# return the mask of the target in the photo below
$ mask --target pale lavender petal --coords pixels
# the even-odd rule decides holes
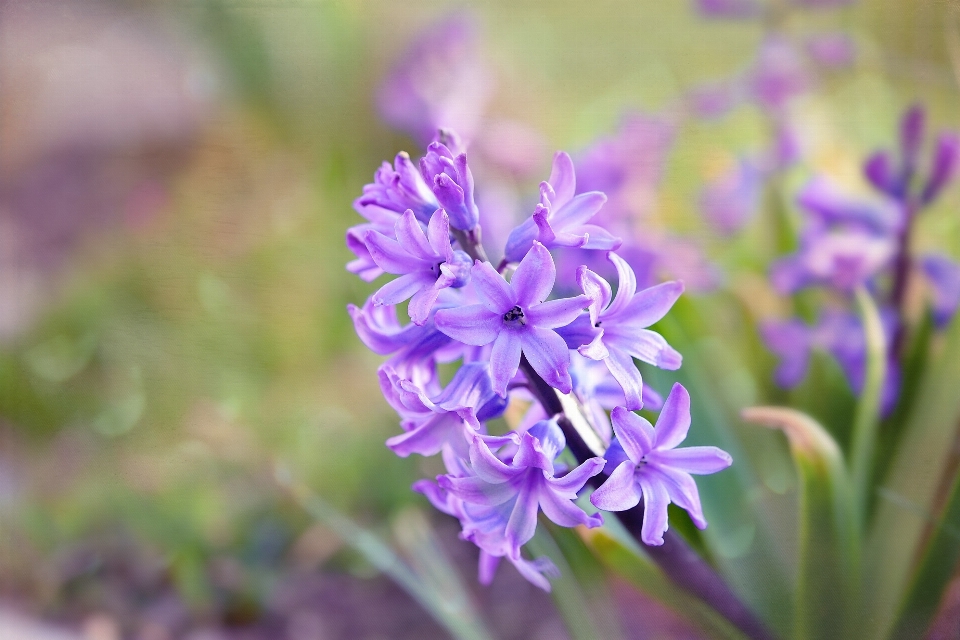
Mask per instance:
[[[648,545],[658,546],[663,544],[663,534],[668,528],[668,508],[670,500],[667,490],[661,481],[650,474],[641,473],[637,478],[643,495],[644,503],[644,516],[641,531],[641,540]]]
[[[529,472],[528,477],[520,489],[515,505],[507,523],[504,533],[505,537],[513,549],[517,550],[532,539],[535,532],[537,521],[537,515],[539,511],[539,489],[542,479],[537,479],[538,472]]]
[[[559,208],[554,210],[550,219],[552,225],[556,228],[570,229],[584,224],[596,215],[606,202],[606,194],[596,191],[579,194],[566,204]]]
[[[494,390],[501,396],[505,396],[507,386],[518,370],[522,347],[520,332],[505,327],[496,338],[490,357],[490,372]]]
[[[937,255],[927,255],[922,260],[922,267],[931,285],[933,295],[932,308],[934,320],[938,327],[943,327],[947,325],[960,305],[960,265],[945,256]]]
[[[573,322],[581,313],[590,301],[585,295],[549,301],[529,308],[525,310],[526,319],[529,324],[546,329],[554,329],[566,326]]]
[[[621,238],[612,234],[604,228],[597,225],[587,224],[583,224],[578,226],[571,230],[584,235],[589,239],[581,245],[584,249],[605,251],[618,249],[622,244]]]
[[[471,477],[459,478],[447,476],[441,476],[439,480],[440,486],[455,496],[468,503],[486,506],[496,506],[504,503],[516,496],[516,491],[508,482],[496,483],[487,482],[478,477]]]
[[[643,406],[652,411],[658,411],[663,407],[664,399],[662,395],[654,389],[645,383],[644,382],[642,390],[642,400]]]
[[[625,401],[624,406],[630,410],[640,410],[643,406],[643,385],[642,376],[630,355],[619,351],[610,351],[603,361],[622,388]]]
[[[493,555],[481,550],[480,552],[478,566],[478,582],[483,585],[487,586],[491,584],[495,575],[496,570],[499,564],[501,558]],[[549,582],[546,586],[549,587]]]
[[[703,513],[697,486],[693,478],[687,473],[667,467],[662,467],[657,469],[663,480],[671,502],[686,510],[694,524],[700,529],[704,529],[708,526]]]
[[[599,514],[589,515],[567,498],[558,495],[551,491],[548,485],[542,485],[539,497],[539,504],[545,516],[558,525],[565,527],[574,527],[578,525],[584,525],[589,528],[597,527],[603,525],[603,517]]]
[[[599,509],[614,512],[627,510],[634,507],[639,503],[641,496],[640,488],[635,479],[636,465],[630,461],[626,461],[618,465],[602,485],[590,495],[590,502]]]
[[[525,220],[511,232],[506,243],[504,254],[506,259],[511,262],[519,262],[526,254],[534,241],[538,235],[538,228],[533,218],[533,216]]]
[[[590,320],[594,325],[598,321],[601,311],[609,305],[612,298],[612,290],[610,284],[604,279],[589,269],[585,266],[580,266],[577,270],[576,280],[578,284],[590,300]]]
[[[684,290],[683,282],[677,281],[670,281],[643,290],[636,294],[625,309],[625,318],[621,321],[633,327],[642,328],[650,326],[663,318],[675,303]]]
[[[800,383],[806,374],[809,362],[810,348],[810,328],[797,318],[785,321],[768,321],[761,323],[759,328],[762,338],[768,349],[781,358],[774,375],[776,383],[783,388],[791,388]]]
[[[434,252],[412,210],[408,210],[402,214],[395,226],[396,238],[402,248],[411,254],[423,260],[433,260]]]
[[[615,267],[618,274],[618,289],[616,295],[612,303],[603,315],[608,316],[614,316],[628,305],[636,292],[637,283],[635,274],[633,270],[627,262],[615,253],[610,252],[607,257]]]
[[[876,188],[882,192],[893,195],[897,189],[897,180],[891,156],[888,151],[879,151],[868,158],[864,165],[864,173],[867,178]]]
[[[556,270],[552,256],[543,244],[535,241],[530,249],[521,261],[513,275],[510,284],[516,295],[515,303],[525,308],[541,303],[547,299],[555,284]]]
[[[438,329],[446,335],[462,343],[475,346],[482,346],[494,341],[501,332],[502,318],[497,314],[489,312],[483,305],[469,305],[464,307],[438,310],[435,315],[435,322]]]
[[[561,494],[565,494],[572,498],[579,492],[590,478],[600,473],[604,469],[605,460],[600,457],[595,457],[587,460],[560,478],[553,478],[548,480],[549,486],[555,491]]]
[[[559,571],[547,557],[538,558],[532,562],[524,559],[518,554],[508,554],[508,558],[517,570],[523,577],[534,585],[549,593],[551,590],[551,585],[545,576],[559,577]]]
[[[622,407],[615,407],[611,415],[614,431],[621,446],[629,458],[636,464],[640,464],[648,453],[653,449],[656,435],[654,428],[646,419]]]
[[[574,196],[576,183],[574,166],[570,157],[566,152],[558,151],[554,157],[553,164],[550,177],[548,181],[555,192],[555,200],[551,203],[555,206],[561,206],[570,200]]]
[[[675,383],[672,388],[661,411],[656,424],[655,446],[659,450],[674,448],[686,438],[691,423],[690,410],[690,397],[688,392],[681,384]]]
[[[442,209],[438,209],[433,215],[430,220],[427,231],[427,235],[429,243],[432,249],[432,253],[443,258],[446,262],[452,258],[452,249],[450,239],[449,222],[449,218],[446,212]]]
[[[518,302],[516,288],[507,283],[504,279],[493,267],[490,263],[477,261],[473,267],[471,273],[474,288],[481,302],[490,312],[502,315],[514,307]]]
[[[396,241],[376,231],[369,231],[363,239],[371,256],[375,263],[386,272],[394,274],[403,274],[422,269],[424,265],[422,261],[408,252]]]
[[[664,338],[655,332],[644,329],[635,330],[631,333],[626,332],[629,328],[615,327],[617,328],[606,331],[604,341],[610,351],[621,350],[633,357],[663,369],[674,370],[679,368],[682,362],[682,356],[666,342]]]
[[[568,347],[561,337],[552,331],[534,326],[529,326],[522,333],[522,350],[533,368],[548,384],[564,393],[569,393],[572,387],[572,383],[569,372],[570,359]]]
[[[434,305],[441,291],[448,283],[448,277],[442,276],[439,280],[431,286],[429,284],[425,286],[412,297],[408,306],[408,313],[411,320],[417,325],[421,325],[425,324]]]
[[[386,284],[373,294],[372,299],[376,305],[394,305],[408,299],[425,286],[432,284],[430,276],[422,272],[415,272],[401,276]]]
[[[730,466],[733,461],[731,456],[726,452],[716,447],[710,446],[703,446],[687,447],[676,449],[660,449],[658,444],[658,449],[650,453],[647,458],[652,462],[690,473],[700,475],[706,475],[718,472]]]
[[[519,470],[504,463],[491,452],[488,446],[480,436],[476,435],[473,440],[469,455],[472,468],[478,477],[487,483],[505,483],[515,478],[520,474],[524,473],[524,470]]]
[[[960,164],[960,137],[952,133],[946,133],[939,136],[929,179],[921,195],[921,199],[924,204],[928,204],[935,200],[942,190],[954,177]]]
[[[589,345],[595,341],[602,332],[602,330],[596,329],[591,321],[589,314],[581,312],[573,321],[564,326],[556,328],[556,332],[563,338],[570,349],[576,349],[584,345]]]
[[[444,445],[456,439],[464,439],[466,431],[463,421],[457,414],[439,414],[425,421],[411,431],[389,438],[386,442],[387,447],[401,457],[407,457],[414,453],[425,456],[431,456],[440,452]],[[462,451],[466,452],[465,445]]]

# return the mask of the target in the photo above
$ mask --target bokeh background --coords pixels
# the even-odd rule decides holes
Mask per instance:
[[[754,104],[739,105],[721,118],[678,118],[679,100],[749,69],[770,26],[755,20],[711,20],[694,2],[513,0],[475,3],[307,0],[176,0],[172,2],[8,1],[0,2],[0,610],[12,640],[36,619],[55,625],[62,636],[93,639],[444,638],[446,632],[326,524],[313,520],[275,479],[279,466],[339,511],[398,547],[432,548],[454,568],[501,638],[563,638],[564,630],[550,600],[506,566],[488,590],[474,585],[475,549],[457,540],[455,521],[430,511],[409,484],[438,470],[420,459],[397,459],[382,444],[398,427],[376,384],[377,360],[357,340],[345,309],[375,289],[345,272],[344,230],[360,220],[350,205],[381,161],[422,143],[387,125],[377,107],[377,89],[421,31],[455,14],[475,25],[478,57],[485,70],[483,152],[503,210],[525,216],[557,148],[575,153],[617,130],[625,114],[641,112],[673,126],[669,145],[651,136],[646,180],[635,195],[652,238],[684,238],[674,270],[702,274],[705,260],[717,281],[692,296],[702,313],[702,348],[723,363],[735,349],[746,366],[715,372],[733,409],[759,399],[785,400],[768,382],[774,363],[741,318],[776,314],[779,303],[763,280],[763,268],[778,250],[763,217],[771,205],[791,207],[790,193],[817,171],[864,191],[859,162],[872,149],[891,145],[900,111],[920,100],[935,128],[958,127],[956,5],[945,0],[861,0],[838,8],[798,11],[777,28],[800,40],[807,33],[844,33],[855,55],[816,68],[812,86],[789,107],[804,159],[783,175],[780,203],[758,198],[750,227],[736,235],[723,234],[703,216],[701,188],[769,143],[770,118]],[[677,617],[614,580],[611,585],[626,637],[695,638]],[[954,189],[923,220],[919,243],[960,256],[960,199]],[[791,505],[790,464],[773,439],[758,448],[763,491]],[[815,381],[791,393],[791,402],[819,411]],[[820,362],[822,376],[840,376],[833,364]]]

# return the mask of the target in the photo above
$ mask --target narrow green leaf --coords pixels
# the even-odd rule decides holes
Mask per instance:
[[[876,306],[870,294],[860,285],[855,293],[862,317],[866,344],[866,370],[864,384],[858,403],[853,432],[851,459],[851,469],[855,498],[855,504],[860,521],[864,523],[872,485],[872,466],[879,424],[881,395],[886,373],[887,349],[883,326]]]
[[[919,565],[913,576],[905,599],[899,610],[896,623],[890,637],[899,640],[925,637],[927,631],[960,558],[960,475],[956,475],[940,518],[934,526]]]
[[[783,430],[787,438],[800,480],[798,570],[795,597],[794,637],[799,640],[853,637],[850,631],[850,614],[854,608],[859,562],[859,549],[848,479],[840,450],[834,440],[820,425],[805,414],[791,409],[774,407],[757,407],[744,410],[743,420]]]
[[[427,561],[421,544],[407,540],[407,546],[414,549],[414,555],[418,565],[427,569],[426,574],[418,574],[386,544],[377,536],[353,522],[303,485],[295,482],[286,469],[278,468],[275,475],[278,482],[311,517],[327,526],[345,542],[363,556],[377,569],[390,578],[423,606],[426,611],[455,637],[461,640],[490,640],[492,636],[471,604],[450,565],[442,560]],[[453,584],[453,592],[449,591]]]
[[[593,640],[610,637],[615,640],[622,637],[615,616],[604,620],[592,607],[588,591],[581,585],[575,572],[551,532],[541,523],[532,540],[526,544],[526,549],[536,557],[545,556],[553,561],[560,573],[558,578],[551,579],[551,595],[572,640]]]
[[[596,556],[608,569],[629,582],[645,593],[699,628],[706,638],[721,640],[741,640],[745,637],[742,633],[706,604],[674,585],[652,561],[629,547],[605,530],[605,529],[590,530],[586,535],[586,541]]]
[[[957,391],[955,381],[960,378],[960,317],[955,317],[948,330],[942,350],[925,372],[888,475],[881,483],[876,511],[868,532],[864,567],[867,596],[864,620],[870,626],[864,637],[886,637],[904,593],[916,559],[924,530],[934,509],[936,491],[950,452],[960,414],[960,395]]]

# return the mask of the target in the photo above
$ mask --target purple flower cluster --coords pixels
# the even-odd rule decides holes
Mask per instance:
[[[960,137],[946,133],[939,135],[929,164],[921,161],[926,116],[920,107],[912,107],[901,119],[899,154],[881,150],[868,158],[863,171],[878,193],[874,197],[852,196],[824,177],[813,178],[799,193],[797,201],[806,216],[798,252],[777,260],[771,267],[771,282],[784,295],[812,286],[826,287],[846,296],[856,287],[865,286],[878,296],[887,333],[888,355],[888,374],[883,393],[883,410],[888,413],[895,406],[899,379],[898,352],[902,338],[904,293],[909,273],[914,267],[909,236],[918,214],[932,203],[954,176],[960,159]],[[782,386],[790,388],[802,380],[811,347],[834,354],[856,392],[862,390],[866,347],[860,322],[850,313],[825,312],[816,326],[807,328],[800,320],[766,323],[761,332],[769,348],[783,359],[775,379]],[[940,327],[949,322],[960,303],[960,266],[942,255],[926,255],[918,263],[932,290],[932,310],[934,322]]]
[[[505,558],[533,583],[547,590],[554,568],[547,558],[525,558],[520,549],[533,537],[540,514],[562,527],[602,525],[603,515],[585,512],[577,501],[589,483],[599,487],[591,499],[596,508],[611,511],[629,510],[644,501],[643,543],[662,544],[670,501],[687,510],[696,526],[706,527],[692,474],[717,472],[732,463],[728,455],[713,447],[674,448],[684,439],[690,424],[689,398],[684,388],[676,384],[666,401],[644,384],[635,359],[666,370],[679,368],[682,356],[650,327],[668,312],[684,289],[679,281],[638,289],[636,272],[615,251],[621,240],[591,221],[607,200],[601,191],[577,193],[574,166],[568,154],[557,152],[550,178],[540,185],[540,198],[531,215],[512,231],[499,266],[488,261],[480,244],[479,214],[466,153],[456,134],[443,130],[418,163],[399,153],[393,166],[384,164],[353,205],[366,221],[347,230],[347,244],[357,256],[347,268],[369,282],[385,274],[396,276],[377,290],[362,307],[348,307],[359,338],[374,352],[389,357],[379,370],[382,393],[401,418],[402,432],[386,442],[399,456],[441,454],[447,473],[414,485],[441,511],[460,519],[463,537],[480,547],[480,582],[489,583],[499,559]],[[618,276],[617,289],[584,264],[576,270],[577,294],[558,297],[554,251],[557,255],[593,253],[606,259]],[[504,435],[488,434],[487,421],[502,416],[511,400],[531,403],[523,422]],[[595,432],[585,439],[559,406],[583,407],[580,417]],[[656,429],[632,411],[663,407]],[[561,457],[571,437],[576,439],[577,466],[567,464]],[[448,383],[442,383],[438,364],[460,363]],[[608,447],[604,456],[585,455],[588,439]],[[400,323],[399,308],[405,301],[411,322]]]

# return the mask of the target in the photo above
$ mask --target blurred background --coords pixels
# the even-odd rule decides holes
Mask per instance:
[[[341,513],[400,546],[431,544],[456,570],[499,638],[563,638],[564,632],[550,599],[505,566],[491,589],[474,585],[475,548],[458,540],[456,521],[431,511],[409,484],[437,472],[430,461],[396,458],[382,443],[399,428],[377,385],[378,358],[360,345],[345,309],[376,289],[345,272],[344,230],[361,220],[350,207],[383,159],[424,148],[415,107],[397,112],[388,79],[423,54],[407,53],[446,20],[467,31],[452,80],[442,54],[419,62],[448,84],[437,88],[474,142],[481,207],[497,208],[506,230],[530,211],[555,149],[583,154],[600,138],[637,140],[621,202],[653,245],[670,248],[652,270],[684,279],[703,315],[702,340],[723,359],[735,344],[747,364],[722,382],[733,404],[785,399],[769,382],[775,361],[742,326],[741,317],[776,315],[780,304],[762,275],[777,250],[775,227],[762,221],[772,206],[791,207],[796,188],[818,171],[865,192],[859,161],[874,148],[892,145],[901,110],[922,101],[935,129],[960,126],[954,56],[960,54],[954,3],[939,0],[807,1],[775,22],[752,18],[737,0],[593,2],[540,1],[196,0],[125,2],[0,0],[0,637],[173,639],[444,638],[446,632],[327,525],[308,516],[275,480],[278,464]],[[611,588],[628,638],[696,638],[675,616],[613,580]],[[955,189],[923,220],[918,243],[960,256]],[[779,466],[767,463],[764,490],[789,500],[792,479]],[[750,176],[776,171],[780,196],[762,191]],[[815,382],[791,392],[798,403],[817,409]],[[744,98],[745,77],[768,85]]]

